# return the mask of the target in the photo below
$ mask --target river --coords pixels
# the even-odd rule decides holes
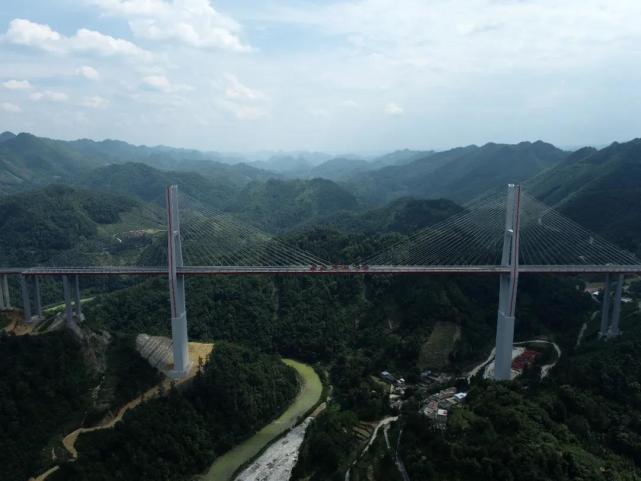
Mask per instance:
[[[216,459],[206,474],[199,478],[204,481],[230,481],[238,470],[245,464],[257,456],[259,452],[275,439],[299,422],[304,415],[319,401],[322,393],[322,383],[315,371],[311,366],[289,359],[283,359],[285,363],[296,370],[301,380],[301,390],[289,408],[276,420],[264,427],[253,436]],[[257,476],[257,469],[260,469],[260,459],[243,473],[251,471],[254,479],[272,479],[265,476]],[[300,430],[304,435],[304,429],[300,429],[292,434],[294,438],[302,440]],[[265,463],[265,469],[270,469],[273,463]],[[287,437],[282,441],[288,441]]]

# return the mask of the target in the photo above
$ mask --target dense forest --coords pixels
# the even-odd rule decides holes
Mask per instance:
[[[297,374],[276,356],[259,353],[254,350],[221,341],[216,345],[213,353],[190,385],[184,388],[172,387],[166,396],[150,399],[134,410],[126,414],[122,422],[113,429],[88,433],[80,438],[77,445],[80,455],[78,462],[64,465],[51,479],[58,480],[118,480],[151,479],[161,481],[174,481],[185,480],[203,471],[220,455],[280,413],[298,392]]]
[[[85,363],[79,343],[70,333],[58,332],[39,336],[19,337],[0,335],[0,365],[5,366],[0,372],[0,459],[2,478],[8,481],[24,481],[37,472],[48,462],[44,448],[55,435],[63,433],[65,429],[71,430],[82,422],[85,411],[90,405],[90,388],[93,384],[93,378]]]
[[[625,319],[625,337],[606,342],[595,340],[587,343],[576,352],[565,357],[550,377],[542,382],[532,382],[533,377],[506,385],[478,382],[473,385],[464,407],[452,411],[446,434],[433,430],[423,418],[410,410],[404,424],[400,451],[412,479],[457,480],[576,480],[635,480],[641,467],[641,366],[638,355],[638,346],[641,341],[641,316],[634,314]]]
[[[402,312],[413,313],[416,317],[405,320],[405,330],[385,331],[382,323],[373,329],[361,327],[353,334],[355,341],[335,359],[330,374],[335,401],[333,408],[324,413],[310,428],[293,479],[343,479],[345,471],[356,455],[355,449],[359,444],[353,429],[359,421],[374,421],[389,413],[386,391],[371,377],[385,368],[401,374],[411,383],[419,380],[418,360],[420,349],[436,320],[448,320],[460,324],[462,334],[450,354],[450,370],[456,374],[491,349],[495,316],[495,284],[475,279],[458,279],[451,284],[443,283],[425,284],[419,281],[408,286],[397,280],[392,282],[399,289],[383,298],[382,302],[396,299],[415,300],[417,307],[413,309],[404,304]],[[546,278],[522,276],[517,316],[516,339],[529,339],[537,335],[549,335],[555,338],[564,350],[573,350],[580,326],[590,318],[595,303],[583,291],[582,283],[572,279],[551,277]],[[412,431],[440,439],[441,431],[433,432],[430,424],[417,414],[419,405],[410,401],[405,411],[403,442],[412,447]],[[479,299],[478,304],[470,308],[477,313],[486,309],[485,322],[478,317],[466,315],[466,300]],[[428,452],[440,457],[440,451],[431,453],[431,445],[419,445],[413,454],[422,459]],[[428,471],[417,470],[411,479],[431,479]],[[383,471],[391,465],[394,472],[393,461],[389,459],[379,467]],[[433,479],[476,479],[455,476],[450,469],[449,474],[453,476]],[[363,462],[378,466],[378,461],[372,457]],[[494,384],[483,384],[475,388],[474,393]],[[379,346],[384,343],[388,349],[381,351]],[[320,450],[325,454],[320,459],[316,455]],[[527,391],[521,389],[523,398],[527,398]],[[395,338],[400,342],[391,350]],[[416,310],[420,304],[426,309]],[[450,455],[454,458],[463,453]],[[384,476],[375,479],[389,479]],[[505,479],[499,476],[491,479]]]
[[[101,226],[120,223],[122,214],[131,212],[138,204],[134,199],[76,189],[63,186],[50,186],[45,189],[27,194],[18,194],[0,199],[0,242],[3,248],[0,252],[0,266],[30,266],[51,263],[58,265],[80,265],[100,262],[100,256],[107,257],[103,251],[111,246],[111,236],[100,236]]]

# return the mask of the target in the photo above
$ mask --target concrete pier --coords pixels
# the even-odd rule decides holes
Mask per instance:
[[[32,322],[31,307],[31,303],[27,279],[24,274],[19,276],[19,277],[22,296],[24,319],[25,322],[28,323]]]
[[[0,311],[4,310],[6,309],[5,302],[4,298],[5,298],[3,285],[2,278],[0,278]]]
[[[624,282],[624,275],[620,274],[618,277],[614,297],[614,303],[612,313],[612,318],[608,332],[608,337],[615,337],[620,335],[620,330],[619,325],[620,319],[621,305],[621,301],[622,293]]]
[[[39,277],[34,275],[34,281],[35,303],[35,314],[38,319],[42,319],[43,315],[41,297]]]
[[[78,321],[79,322],[83,321],[83,317],[81,305],[81,301],[79,281],[79,277],[77,274],[75,277],[75,314]]]
[[[509,273],[501,274],[500,279],[499,302],[497,320],[495,369],[494,380],[511,380],[512,353],[514,336],[516,296],[518,285],[519,246],[520,212],[520,203],[521,191],[519,185],[509,184],[508,189],[508,195],[506,207],[506,216],[502,260],[502,266],[511,268]]]
[[[611,281],[611,274],[606,274],[602,298],[601,319],[601,323],[600,327],[599,336],[602,337],[607,336],[608,332],[609,325],[610,319],[610,303]]]
[[[177,186],[169,186],[166,191],[167,218],[168,232],[168,257],[169,293],[171,309],[172,343],[174,367],[169,373],[172,378],[181,378],[187,375],[191,367],[188,352],[188,341],[187,316],[185,302],[185,284],[184,274],[177,274],[177,268],[183,267],[183,261],[180,230],[180,224],[177,193]]]
[[[0,289],[3,294],[4,309],[12,309],[8,281],[8,276],[4,274],[0,280]]]
[[[63,288],[65,307],[65,318],[67,323],[70,324],[73,322],[73,316],[71,295],[68,277],[65,275],[62,276],[63,284]]]

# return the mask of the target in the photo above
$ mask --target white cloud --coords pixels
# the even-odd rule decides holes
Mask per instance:
[[[227,82],[227,86],[225,90],[225,95],[231,99],[255,101],[258,100],[266,100],[267,96],[261,91],[251,88],[241,83],[237,78],[237,77],[231,74],[227,74],[225,78]]]
[[[2,83],[3,87],[4,87],[10,90],[28,90],[33,87],[29,81],[25,80],[9,80]]]
[[[232,19],[214,9],[208,0],[91,0],[105,13],[126,18],[133,33],[139,37],[152,40],[176,41],[194,48],[218,49],[239,52],[249,51],[250,47],[244,44],[239,37],[241,29],[240,25]]]
[[[104,56],[122,55],[128,57],[144,60],[150,60],[151,54],[132,43],[126,40],[116,38],[94,31],[82,28],[70,39],[72,50],[81,52],[94,53]]]
[[[342,101],[341,104],[343,107],[352,108],[356,108],[358,107],[358,103],[355,101],[351,99],[349,99]]]
[[[0,110],[1,110],[8,113],[18,113],[22,112],[22,111],[21,107],[12,103],[4,102],[0,104]]]
[[[165,93],[187,92],[195,90],[192,86],[185,84],[174,84],[166,77],[162,75],[150,75],[143,78],[142,84],[145,88]]]
[[[92,81],[98,80],[100,79],[100,75],[98,71],[92,67],[88,66],[82,66],[76,70],[76,74],[85,78],[89,80],[94,80]]]
[[[4,37],[10,43],[63,54],[76,52],[104,56],[122,56],[134,59],[147,61],[151,60],[151,53],[126,40],[115,38],[95,31],[84,28],[79,29],[76,34],[70,37],[64,36],[53,30],[47,25],[40,24],[23,19],[13,19]]]
[[[389,102],[385,105],[384,112],[388,115],[400,115],[404,113],[404,109],[395,102]]]
[[[106,99],[102,97],[98,96],[93,96],[85,99],[81,104],[85,107],[95,109],[102,109],[107,108],[110,102]]]
[[[69,97],[66,93],[52,91],[46,90],[48,91],[36,92],[29,95],[30,99],[34,101],[40,101],[42,100],[56,102],[63,102],[67,101]]]
[[[53,30],[47,25],[35,23],[25,19],[15,19],[10,22],[9,28],[4,36],[10,43],[41,48],[45,50],[55,51],[62,38],[61,35]]]

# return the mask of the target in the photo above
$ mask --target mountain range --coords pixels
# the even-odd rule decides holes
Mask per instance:
[[[166,147],[144,147],[111,140],[96,142],[90,140],[66,141],[54,140],[23,133],[17,135],[7,132],[0,134],[0,196],[44,188],[50,184],[64,184],[75,188],[132,197],[140,201],[163,204],[163,186],[178,183],[182,193],[210,208],[233,213],[268,230],[279,231],[320,222],[351,230],[356,225],[363,230],[392,225],[398,209],[424,209],[411,203],[411,199],[444,199],[464,204],[490,191],[501,189],[509,182],[523,182],[527,191],[586,227],[611,239],[636,252],[640,251],[641,223],[641,139],[597,149],[588,146],[570,153],[542,141],[460,147],[441,152],[402,150],[367,160],[355,157],[335,157],[319,154],[276,155],[272,161],[242,162],[242,157]],[[281,165],[279,173],[256,166]]]

